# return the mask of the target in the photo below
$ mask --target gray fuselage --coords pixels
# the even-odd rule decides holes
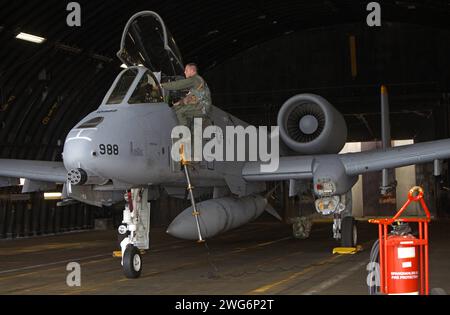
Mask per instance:
[[[165,102],[128,104],[128,100],[137,87],[141,77],[149,72],[145,67],[131,67],[138,70],[138,74],[129,87],[128,91],[119,104],[108,104],[107,101],[119,80],[120,74],[108,92],[99,108],[82,119],[68,134],[65,142],[63,156],[64,165],[67,170],[76,169],[83,169],[89,177],[87,184],[99,185],[112,184],[112,189],[127,189],[133,187],[153,185],[184,186],[185,182],[184,174],[180,170],[180,164],[172,160],[171,153],[172,142],[171,135],[172,130],[177,124],[177,118],[172,108]],[[224,175],[240,177],[244,162],[209,162],[203,161],[195,164],[192,173],[196,186],[220,187],[228,185]],[[247,124],[216,107],[212,106],[208,117],[217,126],[224,128],[228,125],[237,125],[246,126]],[[243,182],[242,177],[239,181]]]

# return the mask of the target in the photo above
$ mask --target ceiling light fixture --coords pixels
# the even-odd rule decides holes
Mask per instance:
[[[45,41],[46,39],[42,37],[37,36],[30,34],[22,32],[15,37],[18,39],[19,39],[31,42],[40,44],[41,43]]]
[[[45,192],[44,195],[44,199],[47,200],[57,200],[62,198],[62,193],[60,192]]]

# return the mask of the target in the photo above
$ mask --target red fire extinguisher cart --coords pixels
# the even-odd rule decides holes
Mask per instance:
[[[408,194],[408,199],[405,203],[393,218],[377,219],[368,220],[371,223],[378,224],[379,238],[380,285],[381,293],[388,294],[414,294],[429,295],[428,250],[428,222],[430,222],[430,213],[423,199],[423,191],[421,187],[416,186],[411,188]],[[398,222],[408,223],[417,222],[418,226],[418,238],[409,233],[401,235],[393,233],[388,234],[388,226]],[[427,217],[403,218],[399,218],[405,210],[412,202],[420,202],[421,205]]]

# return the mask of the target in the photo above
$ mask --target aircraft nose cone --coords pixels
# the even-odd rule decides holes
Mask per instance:
[[[93,156],[91,153],[91,143],[84,141],[70,141],[65,144],[64,149],[63,158],[66,169],[78,168],[80,164],[84,164],[92,160]]]
[[[92,140],[96,132],[92,130],[71,130],[68,135],[64,144],[63,159],[66,169],[75,169],[81,167],[86,167],[86,165],[95,161],[93,141]]]
[[[192,214],[191,208],[188,208],[177,216],[172,222],[169,226],[166,231],[170,235],[181,239],[192,240],[197,240],[198,236],[195,218]]]

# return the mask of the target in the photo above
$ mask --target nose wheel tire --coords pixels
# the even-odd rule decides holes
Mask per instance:
[[[341,226],[341,246],[344,247],[356,247],[357,243],[357,229],[356,222],[354,218],[349,216],[350,217],[345,217],[342,219]]]
[[[124,253],[123,260],[123,269],[124,273],[127,278],[137,278],[140,276],[142,269],[142,258],[138,248],[133,245],[129,244],[126,248]]]

